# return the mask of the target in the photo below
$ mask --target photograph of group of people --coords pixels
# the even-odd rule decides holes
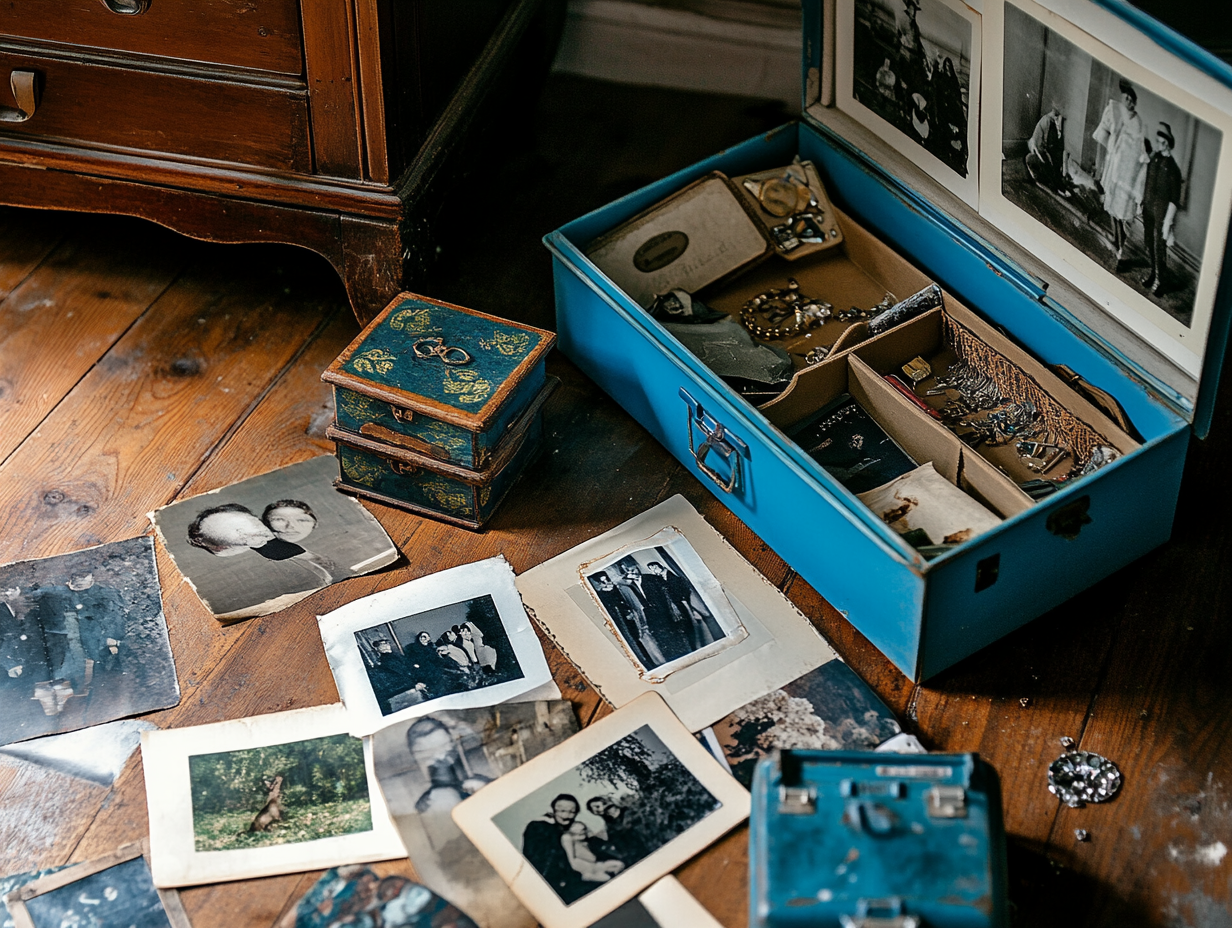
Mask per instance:
[[[334,456],[322,456],[232,485],[219,492],[180,501],[157,511],[153,517],[171,555],[214,616],[228,620],[273,612],[337,581],[383,567],[397,558],[397,550],[379,524],[357,501],[337,492],[331,484],[338,468]]]
[[[491,594],[473,598],[355,631],[354,636],[368,679],[383,716],[434,699],[520,679],[523,675]]]
[[[1192,326],[1197,284],[1201,273],[1223,133],[1178,105],[1122,74],[1011,3],[1005,9],[1006,42],[1004,68],[1002,195],[1185,327]]]
[[[850,97],[846,105],[860,112],[878,133],[886,136],[900,148],[906,142],[908,157],[922,149],[953,174],[949,179],[974,177],[978,165],[973,153],[978,135],[979,18],[963,4],[946,0],[854,0],[850,40]]]
[[[55,557],[6,565],[0,572],[0,687],[6,712],[0,720],[0,744],[55,732],[66,731],[176,704],[179,694],[158,587],[152,539],[137,538]]]
[[[494,816],[492,821],[567,905],[573,903],[693,827],[721,804],[663,742],[650,726],[643,726],[527,794]]]
[[[691,577],[717,587],[717,583],[684,540],[675,543],[700,564],[701,576],[681,563],[679,547],[675,557],[667,545],[652,545],[622,552],[616,557],[595,563],[584,578],[608,620],[611,628],[635,662],[647,671],[655,671],[658,677],[683,659],[712,652],[716,646],[743,635],[744,631],[729,614],[731,608],[723,609],[722,593],[707,595]]]

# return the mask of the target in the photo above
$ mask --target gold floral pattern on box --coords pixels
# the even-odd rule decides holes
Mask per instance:
[[[478,371],[472,370],[449,370],[443,382],[443,389],[446,394],[455,395],[460,402],[470,404],[482,402],[489,396],[492,390],[491,383],[482,377]]]
[[[382,348],[373,348],[356,355],[350,360],[348,365],[357,372],[371,374],[386,374],[394,368],[398,356]]]
[[[420,485],[420,490],[424,497],[441,509],[456,512],[469,511],[469,503],[468,494],[442,479],[427,480]]]
[[[483,350],[488,351],[495,350],[506,356],[524,355],[530,347],[530,335],[524,332],[512,333],[494,331],[491,339],[478,338],[478,343]]]
[[[340,448],[340,460],[343,473],[348,478],[358,483],[372,487],[382,475],[382,468],[360,456],[350,449]]]
[[[388,324],[391,329],[404,331],[409,335],[416,335],[425,333],[431,326],[431,311],[429,307],[421,306],[415,306],[395,312],[389,319]]]

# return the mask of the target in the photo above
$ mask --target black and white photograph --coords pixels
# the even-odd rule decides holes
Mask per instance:
[[[177,705],[180,693],[163,610],[152,539],[140,537],[48,558],[0,565],[0,732],[0,745],[49,734],[72,731],[130,716]]]
[[[837,12],[836,79],[839,106],[973,207],[978,205],[980,90],[982,51],[982,15],[958,0],[839,0]]]
[[[628,656],[648,680],[661,681],[672,672],[710,656],[743,640],[748,634],[723,592],[721,585],[678,530],[668,528],[642,544],[627,547],[613,554],[582,566],[582,577]]]
[[[221,621],[232,621],[276,612],[333,583],[389,566],[400,554],[376,519],[357,500],[333,489],[337,458],[326,454],[158,509],[151,517],[169,554],[208,609]]]
[[[1021,240],[1030,250],[1062,256],[1054,266],[1132,329],[1152,342],[1183,368],[1195,373],[1206,337],[1223,248],[1230,197],[1225,139],[1231,121],[1205,101],[1171,84],[1028,0],[1004,4],[1004,47],[997,75],[1003,83],[1001,112],[989,115],[989,127],[999,131],[985,140],[986,155],[998,157],[999,180],[986,184],[990,205],[981,210],[995,220],[1008,210],[1010,221],[1032,233]]]
[[[355,631],[354,637],[382,715],[445,696],[521,679],[523,675],[491,595],[484,595],[406,616]]]
[[[454,820],[545,928],[589,925],[625,902],[747,817],[749,795],[688,732],[656,693],[649,693],[512,771],[453,808]]]
[[[451,810],[467,797],[576,733],[579,727],[571,703],[559,700],[511,703],[484,708],[443,711],[383,728],[372,736],[374,767],[384,796],[419,880],[428,888],[455,902],[482,928],[534,928],[536,921],[519,903],[496,872],[453,822]]]
[[[404,849],[391,820],[372,767],[370,746],[349,733],[346,708],[339,703],[197,726],[142,732],[142,759],[149,815],[150,857],[154,881],[159,887],[193,885],[405,857]]]
[[[551,688],[541,698],[558,698],[539,642],[517,592],[509,563],[499,556],[438,572],[354,601],[318,618],[322,639],[341,698],[349,710],[354,734],[367,735],[390,723],[440,710],[485,706],[523,697],[540,687]]]
[[[142,843],[138,842],[123,847],[105,857],[50,872],[11,891],[6,898],[13,928],[191,928],[176,890],[161,890],[154,887]]]
[[[517,589],[535,620],[603,698],[618,709],[647,693],[658,693],[690,731],[700,731],[746,703],[834,658],[834,652],[802,613],[682,497],[677,494],[600,535],[587,540],[517,576]],[[609,615],[600,598],[599,573],[622,575],[616,566],[631,553],[642,577],[652,576],[648,562],[659,561],[668,572],[678,568],[725,634],[723,638],[674,662],[647,670],[636,658],[637,625],[626,617],[638,612],[608,594],[616,617]],[[676,617],[683,613],[668,608],[665,634],[682,641],[687,631]],[[695,613],[691,596],[687,619],[693,628]],[[658,555],[661,547],[671,559]]]

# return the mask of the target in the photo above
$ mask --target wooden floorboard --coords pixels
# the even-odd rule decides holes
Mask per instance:
[[[554,354],[547,367],[563,383],[546,408],[544,449],[483,533],[469,532],[376,504],[370,507],[405,556],[389,569],[332,586],[275,615],[221,628],[158,545],[158,568],[183,700],[147,718],[158,726],[176,727],[335,701],[337,693],[318,639],[316,616],[351,600],[451,566],[500,555],[522,572],[679,492],[806,614],[839,652],[931,750],[977,751],[998,770],[1004,802],[1015,926],[1229,927],[1232,862],[1219,849],[1232,843],[1232,573],[1224,485],[1232,439],[1232,381],[1224,385],[1211,440],[1192,443],[1172,542],[924,685],[914,685],[645,431],[564,358]],[[46,556],[149,532],[148,511],[332,449],[323,436],[333,403],[319,372],[357,333],[340,284],[322,259],[287,247],[205,245],[129,219],[0,209],[0,561]],[[539,119],[440,220],[446,246],[427,293],[532,324],[554,325],[550,259],[537,239],[560,223],[772,125],[782,113],[758,104],[557,77],[550,80]],[[146,786],[137,755],[111,788],[0,756],[0,872],[93,857],[146,833]],[[294,874],[185,890],[185,903],[197,928],[272,925],[315,875]],[[679,878],[729,928],[747,922],[747,830],[741,827],[679,870]],[[1065,734],[1114,759],[1125,773],[1122,794],[1107,805],[1071,811],[1047,792],[1045,771]],[[544,640],[553,675],[585,724],[610,712],[580,671]],[[489,207],[492,189],[502,191],[501,222],[473,222]],[[381,872],[413,873],[407,862],[392,862]],[[593,133],[569,132],[581,120],[595,123]]]

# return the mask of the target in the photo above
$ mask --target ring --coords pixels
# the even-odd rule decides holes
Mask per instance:
[[[443,363],[449,365],[464,365],[472,361],[472,356],[462,348],[455,346],[446,346],[443,339],[438,337],[419,338],[412,346],[413,351],[417,358],[424,359],[438,358]]]

